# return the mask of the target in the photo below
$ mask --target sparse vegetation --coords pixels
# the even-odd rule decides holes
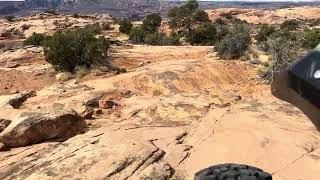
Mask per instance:
[[[162,20],[159,14],[155,13],[147,15],[143,21],[142,28],[146,33],[154,33],[158,31],[158,29],[161,25]]]
[[[82,29],[78,29],[55,33],[51,38],[45,41],[44,46],[44,51],[46,59],[57,71],[74,72],[76,67],[84,67],[89,69],[95,65],[104,65],[109,66],[108,55],[109,42],[103,37],[96,38],[94,33],[90,29],[84,28]]]
[[[255,39],[259,42],[262,42],[267,41],[268,37],[269,37],[274,33],[276,32],[276,28],[275,27],[264,24],[264,25],[261,26],[256,36],[255,35]]]
[[[282,30],[286,30],[291,31],[295,30],[299,28],[299,21],[294,19],[292,20],[288,20],[283,22],[280,27]]]
[[[211,45],[214,45],[216,40],[217,32],[217,31],[214,24],[210,23],[206,23],[202,24],[193,30],[192,31],[187,37],[187,41],[191,44]]]
[[[153,45],[161,45],[163,40],[165,36],[164,34],[157,32],[153,33],[151,33],[146,35],[145,40],[144,40],[146,44]]]
[[[15,18],[14,16],[5,16],[4,18],[9,22],[13,22]]]
[[[286,40],[282,38],[277,38],[273,39],[268,39],[268,41],[269,51],[272,56],[271,66],[266,66],[265,69],[260,70],[260,74],[259,72],[260,77],[268,82],[272,82],[274,79],[276,77],[283,71],[287,69],[291,63],[297,59],[298,55],[298,51],[297,47],[294,42]]]
[[[118,24],[120,25],[119,30],[121,33],[130,34],[130,32],[133,27],[133,26],[132,22],[128,19],[120,19],[122,20],[118,20]]]
[[[241,57],[247,51],[251,41],[250,35],[248,31],[244,26],[243,26],[238,25],[234,26],[231,32],[227,35],[219,42],[217,43],[216,48],[219,56],[224,59],[235,59]]]
[[[142,28],[141,26],[136,26],[138,27],[133,27],[130,32],[129,36],[129,40],[133,43],[137,44],[142,43],[144,42],[145,34],[145,33]]]
[[[320,42],[320,29],[314,29],[310,30],[306,30],[304,33],[302,43],[303,48],[305,48],[309,50],[310,49],[312,49],[316,47]]]
[[[99,23],[93,23],[95,24],[90,24],[85,26],[85,29],[88,31],[90,31],[95,34],[101,34],[101,27]]]
[[[25,45],[33,45],[38,46],[42,45],[44,41],[46,38],[46,36],[42,34],[37,33],[33,33],[31,36],[26,39],[23,43]]]
[[[111,23],[107,22],[101,24],[101,29],[103,30],[107,30],[105,31],[109,30],[113,30],[114,29],[111,25]]]
[[[76,13],[71,16],[74,18],[79,18],[80,17],[79,14]]]
[[[198,6],[199,6],[196,0],[188,0],[187,3],[179,7],[174,8],[169,11],[168,16],[170,19],[169,24],[171,29],[178,33],[179,34],[186,36],[190,35],[190,34],[196,26],[200,24],[209,22],[208,14],[202,10],[198,10]]]

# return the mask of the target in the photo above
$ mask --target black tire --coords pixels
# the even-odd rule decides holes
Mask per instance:
[[[230,164],[224,164],[212,166],[208,168],[204,169],[200,171],[195,174],[195,180],[272,180],[272,176],[268,173],[265,172],[258,168],[246,165],[236,164],[232,164],[228,163]]]

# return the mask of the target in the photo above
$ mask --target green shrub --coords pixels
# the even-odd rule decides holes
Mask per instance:
[[[220,16],[230,20],[234,18],[233,17],[231,13],[222,13]]]
[[[281,72],[286,70],[292,62],[296,60],[298,56],[298,48],[294,42],[279,38],[269,38],[267,42],[269,47],[269,52],[272,56],[272,61],[271,65],[260,71],[259,74],[261,78],[269,82],[272,82]]]
[[[133,26],[132,22],[128,19],[123,19],[119,20],[118,24],[120,25],[119,30],[121,33],[129,34]]]
[[[255,35],[255,39],[259,42],[267,41],[268,37],[272,35],[272,34],[276,32],[276,31],[275,27],[264,24],[264,25],[261,26],[256,36]]]
[[[291,31],[295,30],[299,28],[299,21],[297,20],[292,19],[294,20],[288,20],[283,22],[280,26],[281,29]]]
[[[14,16],[6,16],[4,17],[7,21],[12,22],[13,22],[15,18]]]
[[[55,33],[52,37],[44,42],[44,51],[46,59],[49,63],[53,65],[54,69],[58,71],[74,72],[75,68],[79,66],[80,67],[90,68],[95,65],[109,65],[108,56],[107,51],[109,47],[109,42],[103,37],[96,38],[94,33],[86,28],[81,29],[77,29],[60,32]]]
[[[137,27],[133,27],[130,32],[129,35],[129,40],[133,43],[137,44],[142,43],[144,42],[145,34],[145,33],[142,28],[143,27],[139,26]]]
[[[310,26],[312,27],[316,26],[320,26],[320,18],[318,19],[314,19],[310,20],[311,22]]]
[[[188,42],[193,45],[193,44],[210,45],[214,45],[216,39],[217,33],[217,31],[215,27],[212,23],[204,23],[192,31],[188,37],[187,35],[187,42]]]
[[[178,45],[180,44],[180,40],[181,36],[180,36],[176,33],[172,33],[168,36],[166,36],[162,39],[162,43],[160,44],[165,45]]]
[[[227,22],[220,18],[219,18],[215,20],[215,23],[219,25],[226,25],[227,23]]]
[[[320,42],[320,29],[315,29],[311,30],[306,30],[304,33],[302,42],[302,46],[307,49],[312,49],[316,47]]]
[[[196,0],[188,0],[185,4],[179,7],[176,7],[170,10],[169,11],[168,16],[170,20],[169,23],[170,28],[182,35],[189,35],[195,26],[207,22],[209,22],[209,18],[207,13],[205,11],[199,10],[198,9],[198,4]]]
[[[74,19],[75,18],[79,18],[80,17],[79,14],[76,13],[72,15]]]
[[[84,28],[88,31],[90,31],[95,34],[101,34],[101,28],[99,23],[93,23],[95,24],[90,24],[85,26]]]
[[[248,30],[241,26],[235,26],[228,35],[224,37],[221,41],[217,43],[216,48],[219,56],[224,59],[235,59],[240,57],[245,54],[246,50],[247,51],[251,41],[250,35],[248,31]]]
[[[113,30],[114,29],[111,25],[111,23],[107,22],[103,23],[102,22],[101,28],[104,30]]]
[[[145,32],[152,33],[156,32],[161,25],[162,19],[159,14],[155,13],[147,15],[143,21],[142,27]]]
[[[165,36],[164,34],[157,32],[153,33],[151,33],[146,35],[144,41],[146,44],[153,45],[162,45],[163,40]]]
[[[33,45],[38,46],[42,45],[44,41],[46,38],[46,36],[42,34],[37,33],[33,33],[31,36],[26,39],[23,43],[25,45]]]

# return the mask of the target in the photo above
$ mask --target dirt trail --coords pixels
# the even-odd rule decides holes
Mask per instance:
[[[16,148],[0,153],[0,179],[53,179],[66,178],[117,179],[134,179],[170,177],[178,179],[192,179],[195,172],[214,164],[231,162],[236,163],[244,163],[259,167],[274,174],[274,179],[320,179],[318,171],[320,167],[320,135],[306,117],[297,109],[272,97],[268,86],[261,83],[256,77],[256,70],[254,66],[243,62],[219,61],[214,58],[207,58],[206,54],[210,51],[210,47],[165,47],[136,46],[132,48],[120,49],[121,55],[115,62],[128,68],[129,72],[111,77],[97,78],[79,83],[72,80],[62,84],[54,84],[37,92],[37,96],[28,99],[20,109],[13,109],[5,103],[10,96],[0,96],[0,118],[9,118],[14,121],[17,114],[50,107],[58,103],[82,113],[85,109],[83,103],[98,96],[117,102],[118,106],[112,109],[101,109],[102,113],[87,121],[89,131],[62,142],[53,141],[20,148]],[[141,61],[146,63],[138,65]]]

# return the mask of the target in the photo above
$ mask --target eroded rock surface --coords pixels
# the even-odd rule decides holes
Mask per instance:
[[[319,179],[320,135],[306,117],[297,109],[272,97],[268,86],[260,83],[255,77],[256,73],[253,65],[241,62],[225,62],[205,57],[210,47],[173,47],[167,48],[136,46],[126,54],[124,49],[120,50],[129,59],[139,59],[139,61],[130,61],[130,72],[118,75],[80,82],[69,81],[44,88],[37,92],[37,96],[28,99],[19,110],[5,104],[12,96],[0,96],[0,117],[11,119],[12,123],[2,132],[10,133],[16,127],[23,132],[29,132],[29,123],[23,123],[20,118],[14,118],[13,114],[25,112],[41,112],[34,120],[40,122],[53,122],[51,117],[44,112],[53,106],[58,109],[72,108],[77,112],[87,112],[90,120],[80,120],[87,123],[86,132],[67,139],[46,141],[42,140],[59,137],[44,133],[45,139],[36,139],[37,145],[24,136],[14,133],[9,136],[8,144],[19,144],[23,146],[0,152],[0,179],[112,179],[116,180],[129,179],[192,179],[195,172],[212,165],[231,162],[256,166],[267,172],[273,173],[275,179]],[[99,100],[115,101],[119,105],[104,109],[99,107]],[[50,123],[49,126],[34,126],[41,130],[32,131],[42,134],[46,127],[52,127],[45,132],[60,134]],[[68,122],[73,118],[67,118],[67,125],[63,124],[62,132],[69,132],[72,127],[77,127]],[[138,63],[142,61],[137,57],[143,57],[145,62],[152,61],[139,68]],[[166,52],[169,56],[154,57]],[[27,119],[34,116],[27,116],[22,119]],[[19,142],[20,137],[25,140]]]
[[[29,113],[25,113],[21,114],[19,118],[9,125],[0,135],[0,141],[8,147],[18,147],[25,146],[37,143],[41,141],[56,138],[65,138],[70,137],[78,133],[79,130],[84,127],[84,122],[81,116],[78,115],[75,111],[71,110],[55,110],[45,113],[46,112],[39,113],[41,112],[35,113],[36,112]]]

